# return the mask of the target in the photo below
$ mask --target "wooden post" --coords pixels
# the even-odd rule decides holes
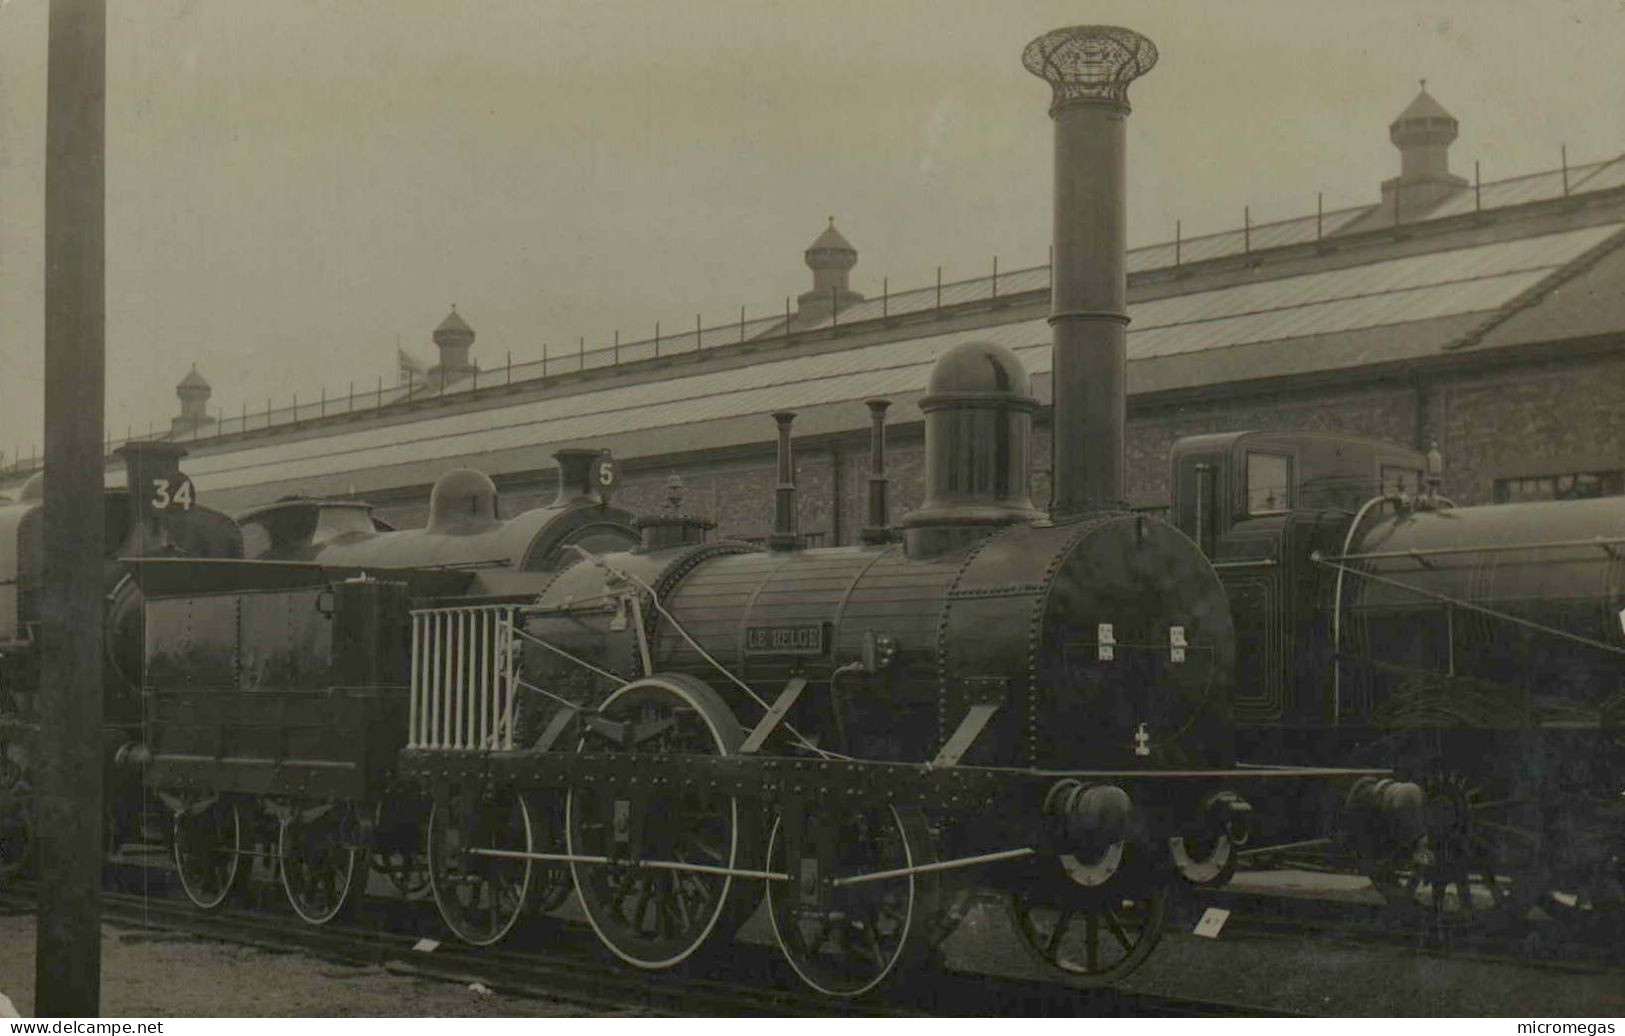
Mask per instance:
[[[40,875],[35,966],[35,1015],[42,1017],[92,1017],[100,1015],[101,959],[100,888],[103,851],[102,725],[103,655],[104,458],[102,453],[105,395],[105,0],[52,0],[48,17],[45,234],[45,450],[53,465],[44,493],[45,584],[43,588],[40,717],[36,832]]]

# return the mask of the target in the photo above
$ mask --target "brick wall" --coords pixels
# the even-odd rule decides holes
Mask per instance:
[[[1625,468],[1625,344],[1611,355],[1582,361],[1535,364],[1439,382],[1429,393],[1427,431],[1439,442],[1446,461],[1444,491],[1459,504],[1492,503],[1495,479]]]
[[[1330,431],[1414,445],[1419,420],[1426,440],[1437,440],[1446,459],[1445,492],[1462,505],[1491,502],[1495,478],[1625,466],[1625,353],[1605,357],[1435,379],[1424,384],[1420,415],[1417,391],[1408,381],[1368,382],[1356,386],[1240,396],[1175,405],[1133,405],[1127,439],[1127,496],[1138,506],[1165,503],[1169,492],[1167,461],[1170,445],[1180,436],[1240,429]],[[717,520],[721,536],[759,537],[771,532],[776,477],[772,443],[764,441],[759,451],[747,456],[643,468],[626,476],[614,502],[638,514],[658,510],[666,500],[666,477],[674,471],[684,478],[686,510]],[[858,542],[866,514],[868,444],[861,433],[838,441],[797,445],[798,516],[802,533],[824,533],[826,544]],[[892,523],[922,503],[924,459],[921,427],[892,428],[887,438]],[[1050,433],[1042,421],[1034,430],[1032,500],[1040,509],[1049,506]],[[502,494],[504,516],[552,501],[552,489],[524,488]],[[424,498],[390,503],[380,511],[402,526],[422,525],[427,511]]]

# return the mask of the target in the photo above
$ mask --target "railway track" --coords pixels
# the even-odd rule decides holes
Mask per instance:
[[[536,917],[500,947],[476,949],[444,941],[427,953],[415,948],[421,939],[444,936],[433,910],[421,902],[371,898],[348,921],[314,929],[272,906],[204,913],[171,896],[167,874],[159,872],[144,892],[104,891],[103,921],[136,930],[183,933],[201,939],[309,955],[346,964],[379,966],[394,974],[466,985],[480,983],[498,993],[575,1004],[607,1012],[626,1011],[678,1016],[935,1016],[1297,1017],[1295,1013],[1258,1006],[1108,989],[1080,989],[1062,983],[1017,979],[939,968],[902,978],[880,995],[841,1001],[808,993],[778,957],[753,944],[737,944],[675,970],[651,973],[607,962],[584,925],[553,917]],[[32,911],[31,885],[17,882],[0,893],[0,910],[23,914]],[[250,902],[275,903],[272,889],[249,889]]]

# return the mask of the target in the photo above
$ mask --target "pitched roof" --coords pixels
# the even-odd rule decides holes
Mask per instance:
[[[209,383],[203,378],[194,365],[177,385],[177,389],[210,389]]]
[[[1446,118],[1454,120],[1453,116],[1434,98],[1423,88],[1395,120],[1396,123],[1417,119]]]
[[[443,332],[464,332],[472,334],[473,330],[459,314],[454,305],[451,311],[436,329],[436,333]]]
[[[194,456],[188,472],[211,493],[299,482],[315,493],[332,484],[356,483],[361,491],[428,480],[419,473],[455,461],[503,471],[528,469],[551,448],[586,442],[611,446],[622,456],[661,455],[674,449],[767,441],[766,413],[793,406],[807,417],[797,429],[804,434],[864,425],[862,400],[881,393],[897,400],[894,421],[919,420],[917,404],[937,357],[966,341],[989,340],[1017,351],[1044,399],[1050,367],[1050,330],[1043,316],[1013,315],[1009,322],[996,326],[921,334],[632,384],[622,382],[411,421]],[[1440,355],[1586,260],[1625,241],[1625,221],[1384,259],[1352,266],[1152,298],[1131,298],[1128,342],[1130,392],[1158,391]]]
[[[807,251],[826,250],[834,250],[855,251],[855,249],[834,226],[833,217],[829,217],[829,224],[809,247]]]

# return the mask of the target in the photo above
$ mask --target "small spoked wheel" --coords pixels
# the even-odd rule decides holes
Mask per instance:
[[[571,788],[565,804],[568,853],[590,860],[571,860],[570,869],[586,917],[604,946],[623,961],[646,970],[672,967],[691,957],[720,927],[729,937],[737,920],[728,912],[737,881],[731,872],[746,864],[748,840],[743,836],[739,803],[727,794],[700,788]],[[719,695],[699,680],[679,674],[659,674],[626,684],[607,698],[580,744],[579,752],[731,756],[742,741],[741,728]]]
[[[404,899],[418,899],[429,891],[429,875],[423,854],[400,848],[375,849],[371,855],[370,870],[383,875]]]
[[[909,869],[936,862],[929,831],[918,810],[886,806],[867,811],[855,810],[810,819],[796,847],[789,847],[782,820],[774,826],[768,849],[769,871],[791,876],[789,881],[769,881],[767,895],[774,935],[789,964],[810,987],[829,996],[860,997],[919,960],[932,945],[933,923],[939,912],[939,879],[935,873],[912,873]],[[851,881],[892,871],[904,871],[897,876]]]
[[[1186,882],[1197,887],[1216,887],[1226,885],[1233,876],[1239,861],[1238,846],[1227,834],[1206,833],[1201,835],[1173,836],[1168,839],[1170,858],[1175,869]]]
[[[177,873],[185,895],[200,910],[214,910],[222,906],[237,889],[247,870],[242,864],[243,824],[239,808],[235,803],[217,796],[186,805],[176,813],[174,824],[174,855]]]
[[[30,803],[19,784],[9,789],[0,789],[0,882],[18,874],[27,866],[33,850],[33,833]]]
[[[429,893],[429,877],[426,855],[425,833],[428,816],[426,805],[415,801],[384,800],[379,803],[375,815],[370,857],[370,870],[384,876],[404,899],[414,899]]]
[[[298,805],[280,824],[278,843],[281,880],[289,902],[296,914],[308,924],[322,926],[340,916],[366,886],[367,861],[360,815],[352,801]]]
[[[1545,852],[1539,803],[1532,796],[1520,795],[1462,775],[1434,771],[1419,781],[1425,794],[1426,849],[1419,853],[1404,847],[1368,863],[1368,876],[1387,904],[1403,921],[1435,930],[1452,930],[1509,924],[1523,919],[1544,885]]]
[[[1134,971],[1147,959],[1160,940],[1166,914],[1168,889],[1160,883],[1145,889],[1124,890],[1114,896],[1108,888],[1059,903],[1043,903],[1018,892],[1011,895],[1010,913],[1015,930],[1039,959],[1090,986],[1110,986]]]
[[[523,796],[505,792],[491,797],[450,798],[444,808],[437,802],[430,814],[428,834],[428,871],[433,896],[445,924],[460,940],[479,947],[496,943],[511,931],[523,912],[529,897],[534,867],[531,859],[500,854],[535,852],[530,814]]]

